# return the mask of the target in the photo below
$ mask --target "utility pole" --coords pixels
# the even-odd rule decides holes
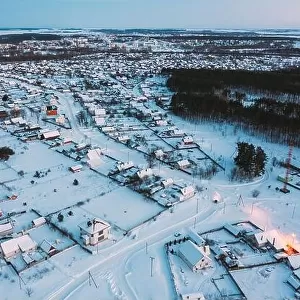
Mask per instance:
[[[225,214],[225,210],[226,204],[224,201],[223,214]]]
[[[147,255],[148,253],[148,243],[146,241],[146,248],[145,246],[146,252]]]
[[[251,209],[251,214],[252,216],[254,206],[254,202],[252,202]]]
[[[193,228],[195,229],[196,223],[196,218],[195,216]]]
[[[199,211],[199,197],[197,197],[197,203],[196,212],[198,215]]]
[[[155,259],[155,257],[150,257],[151,262],[150,265],[150,274],[152,278],[153,276],[153,263]]]

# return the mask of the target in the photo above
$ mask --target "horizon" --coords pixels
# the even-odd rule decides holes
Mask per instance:
[[[220,1],[216,0],[205,1],[191,0],[187,3],[180,0],[166,0],[162,1],[156,0],[149,1],[135,0],[53,0],[49,2],[37,0],[19,0],[9,1],[5,0],[2,5],[0,13],[0,27],[13,28],[108,28],[189,28],[206,29],[210,28],[221,29],[225,28],[229,29],[268,28],[300,28],[300,20],[298,16],[300,9],[300,2],[296,0],[289,0],[284,3],[279,0],[255,0],[249,1],[224,0]]]

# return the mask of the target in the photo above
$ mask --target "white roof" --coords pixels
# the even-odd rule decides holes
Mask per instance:
[[[37,245],[35,241],[32,240],[28,234],[27,234],[1,243],[1,246],[4,256],[11,256],[9,255],[13,252],[17,252],[20,250],[23,252],[30,251],[28,250],[35,249]]]
[[[32,221],[34,225],[34,226],[38,226],[42,225],[46,223],[46,219],[44,217],[40,217],[36,219],[35,219]]]
[[[190,164],[190,162],[189,161],[185,159],[185,160],[178,161],[177,163],[180,167],[189,166]]]
[[[189,236],[191,240],[197,244],[199,246],[203,246],[205,245],[205,241],[193,228],[189,228],[188,236]]]
[[[191,186],[184,187],[180,190],[181,192],[184,196],[186,195],[193,194],[195,192],[195,188],[194,187],[190,185]]]
[[[56,130],[52,131],[44,132],[43,135],[45,139],[59,137],[60,135],[60,133]]]
[[[211,259],[207,256],[206,256],[204,252],[202,252],[201,248],[200,248],[192,242],[188,240],[189,241],[187,241],[180,245],[179,250],[184,257],[189,261],[192,266],[195,266],[205,257],[210,260]]]
[[[110,225],[106,222],[98,218],[95,218],[92,220],[89,221],[93,224],[90,226],[88,226],[88,221],[86,222],[84,222],[78,225],[81,229],[90,234],[92,234],[103,230],[110,227]]]
[[[40,247],[44,252],[49,253],[52,247],[55,249],[55,248],[49,241],[45,240],[43,240],[43,241],[40,246]]]
[[[293,270],[299,269],[300,267],[300,254],[298,254],[294,255],[288,256],[288,260]]]
[[[9,231],[13,229],[12,225],[9,221],[8,223],[2,224],[0,224],[0,234],[4,232]]]
[[[140,178],[144,178],[146,176],[152,176],[153,174],[153,170],[150,168],[146,168],[148,169],[141,170],[137,172],[138,177]]]
[[[88,150],[87,157],[90,160],[99,159],[101,155],[101,151],[98,147],[97,149]]]
[[[286,248],[286,244],[282,238],[279,234],[275,229],[267,231],[257,233],[254,235],[258,244],[263,244],[267,242],[268,242],[273,245],[274,248],[280,250],[280,249],[284,249]]]
[[[174,182],[172,178],[167,178],[167,179],[162,181],[162,185],[165,187],[169,187],[169,186],[173,185]]]

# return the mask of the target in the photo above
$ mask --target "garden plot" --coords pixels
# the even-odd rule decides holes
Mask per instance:
[[[23,150],[23,154],[17,155],[12,155],[6,163],[17,171],[23,171],[26,173],[35,172],[36,170],[45,169],[60,165],[69,166],[75,163],[71,161],[71,160],[48,148],[43,144],[38,141],[27,144],[28,150],[24,151]]]
[[[212,279],[214,283],[222,297],[239,297],[235,299],[241,299],[241,295],[242,296],[240,291],[239,288],[231,277],[227,274],[224,274],[219,277],[215,277]],[[233,299],[235,298],[230,298]]]
[[[2,169],[0,173],[0,182],[3,183],[9,182],[12,181],[17,180],[19,177],[18,173],[14,170],[10,168],[5,168],[7,169]]]
[[[206,239],[212,240],[220,244],[223,243],[229,243],[234,242],[239,240],[229,233],[224,229],[221,229],[219,230],[203,234],[201,234],[202,237]]]
[[[68,176],[61,177],[45,182],[34,184],[30,187],[19,191],[19,197],[31,207],[37,209],[44,215],[60,210],[66,207],[74,205],[78,202],[84,201],[104,194],[108,192],[116,186],[112,181],[97,174],[90,170],[84,170],[86,171],[74,174],[70,172]],[[76,187],[73,183],[76,178],[79,183]]]
[[[35,213],[31,211],[29,211],[24,213],[11,217],[12,223],[13,221],[14,232],[18,233],[22,231],[23,230],[28,230],[32,228],[32,222],[33,220],[38,218],[39,216]]]
[[[112,191],[104,196],[93,199],[82,207],[83,208],[90,213],[95,215],[105,220],[112,225],[114,224],[124,230],[127,231],[139,225],[149,219],[155,216],[164,210],[159,205],[152,201],[140,195],[125,187],[121,187]]]
[[[46,224],[45,224],[41,226],[33,229],[29,231],[29,233],[32,239],[40,246],[43,241],[45,240],[47,241],[55,247],[58,251],[62,251],[74,245],[75,243],[64,235],[59,231],[53,227],[51,227]]]
[[[230,272],[232,276],[242,291],[245,295],[247,299],[272,299],[276,300],[283,299],[294,299],[294,294],[293,290],[286,282],[291,273],[290,269],[283,263],[281,264],[274,264],[265,266],[257,267],[241,270],[234,271]]]

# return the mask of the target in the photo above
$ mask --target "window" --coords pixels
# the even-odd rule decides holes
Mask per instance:
[[[98,237],[98,241],[100,241],[104,239],[104,235],[102,235]]]

